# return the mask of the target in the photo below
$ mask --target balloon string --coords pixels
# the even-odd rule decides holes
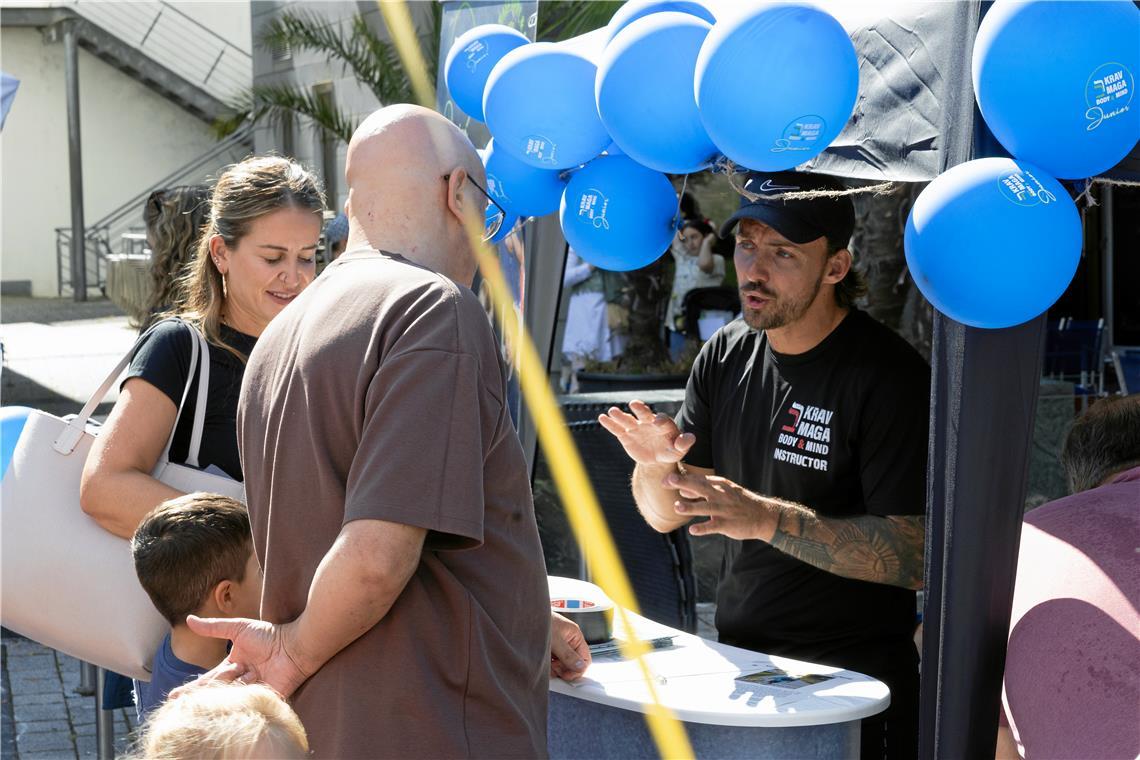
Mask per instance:
[[[678,228],[683,221],[681,217],[681,206],[682,200],[687,188],[687,182],[690,175],[685,173],[683,180],[681,191],[678,195],[678,204],[674,219],[674,228]]]
[[[756,201],[762,198],[766,201],[779,200],[806,200],[826,198],[836,198],[858,194],[871,193],[878,195],[886,195],[895,191],[899,183],[890,181],[868,186],[850,188],[843,190],[821,190],[799,191],[776,194],[766,194],[762,196],[745,189],[736,176],[739,172],[735,164],[729,159],[723,157],[714,164],[714,172],[722,172],[726,175],[730,185],[735,192],[751,201]]]
[[[1092,191],[1094,185],[1102,185],[1128,187],[1140,187],[1140,182],[1127,180],[1123,180],[1096,177],[1085,179],[1085,188],[1074,200],[1074,202],[1080,202],[1082,198],[1086,201],[1086,207],[1091,207],[1099,205]]]

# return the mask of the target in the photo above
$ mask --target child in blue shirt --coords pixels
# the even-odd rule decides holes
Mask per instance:
[[[254,554],[248,514],[241,502],[217,494],[192,493],[164,502],[145,517],[132,538],[131,545],[137,576],[157,609],[173,626],[155,654],[150,682],[135,682],[136,706],[140,721],[162,704],[169,692],[219,664],[226,657],[228,644],[225,640],[196,635],[186,624],[186,616],[258,618],[260,604],[261,572]]]

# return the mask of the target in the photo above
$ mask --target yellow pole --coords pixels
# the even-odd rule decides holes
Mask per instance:
[[[520,323],[496,253],[481,240],[483,229],[473,221],[466,230],[504,335],[520,337],[513,354],[523,396],[536,423],[538,437],[579,546],[584,547],[590,541],[591,550],[586,556],[590,572],[612,599],[627,635],[634,635],[625,610],[638,611],[635,595],[582,462],[548,381],[546,370],[524,325]],[[631,638],[622,643],[623,654],[638,663],[651,698],[646,717],[652,735],[662,758],[692,758],[694,754],[683,726],[659,700],[656,679],[642,656],[650,650],[642,640]],[[434,109],[435,100],[410,15],[403,0],[378,0],[380,9],[421,104]]]

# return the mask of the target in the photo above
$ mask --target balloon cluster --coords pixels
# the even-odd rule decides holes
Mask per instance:
[[[709,169],[722,155],[740,166],[769,171],[789,169],[819,155],[840,132],[854,109],[860,76],[854,48],[842,26],[823,10],[801,2],[725,5],[732,13],[718,19],[706,4],[692,0],[631,0],[623,5],[604,29],[562,43],[530,43],[522,33],[501,25],[479,25],[457,38],[443,67],[446,85],[457,105],[472,118],[485,121],[493,139],[484,155],[489,193],[512,215],[539,216],[558,210],[566,239],[584,259],[604,269],[629,270],[650,264],[668,248],[677,224],[677,197],[666,174],[686,174]]]
[[[1140,138],[1140,110],[1133,102],[1140,63],[1140,11],[1130,0],[1090,0],[1086,2],[1056,2],[1052,0],[996,0],[985,15],[974,44],[972,76],[977,103],[987,126],[1014,158],[984,158],[958,165],[935,179],[917,198],[904,231],[906,259],[917,286],[939,311],[967,325],[996,329],[1016,325],[1042,314],[1063,294],[1076,272],[1082,245],[1080,217],[1072,198],[1055,177],[1074,179],[1091,177],[1112,168],[1134,148]]]

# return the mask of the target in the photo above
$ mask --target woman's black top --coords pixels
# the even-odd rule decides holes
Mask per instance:
[[[209,344],[210,370],[205,419],[198,464],[202,470],[214,465],[234,480],[243,481],[237,446],[236,414],[245,363],[223,348]],[[131,363],[124,383],[134,377],[141,378],[165,393],[176,406],[180,403],[190,369],[192,341],[187,324],[169,321],[160,324],[139,349]],[[187,458],[198,389],[199,373],[195,373],[185,405],[177,422],[170,458],[174,463],[184,463]],[[221,340],[247,357],[252,350],[257,339],[222,325],[220,331]]]

